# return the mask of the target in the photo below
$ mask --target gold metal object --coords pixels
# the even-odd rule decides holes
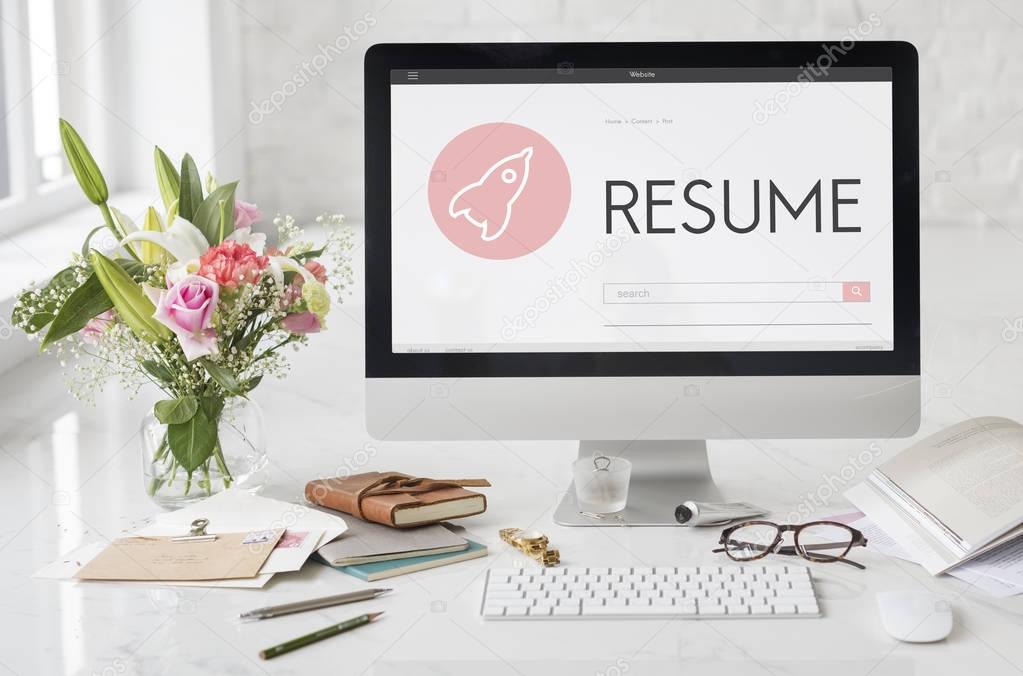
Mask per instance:
[[[547,567],[560,564],[560,554],[558,549],[548,548],[549,540],[547,536],[536,531],[526,531],[516,528],[506,528],[499,531],[501,539]]]

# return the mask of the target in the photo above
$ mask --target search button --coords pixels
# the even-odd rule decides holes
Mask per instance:
[[[842,290],[843,302],[870,302],[870,282],[842,282]]]

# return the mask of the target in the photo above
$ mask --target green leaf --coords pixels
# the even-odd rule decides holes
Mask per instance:
[[[149,278],[149,268],[145,263],[123,258],[114,260],[127,274],[131,276],[133,280],[140,283]]]
[[[163,400],[156,403],[154,407],[154,412],[155,416],[161,423],[168,424],[179,424],[187,422],[195,415],[198,408],[198,401],[196,397],[191,395],[168,400]]]
[[[233,215],[234,211],[235,192],[238,182],[233,182],[220,186],[215,190],[198,206],[191,221],[205,236],[211,246],[215,246],[222,241],[221,232],[221,213],[222,209]],[[223,235],[230,234],[226,230]]]
[[[173,382],[174,376],[168,367],[158,362],[151,360],[145,360],[141,362],[142,368],[150,375],[157,380],[162,383],[169,385]]]
[[[193,158],[187,152],[182,159],[180,178],[180,189],[178,213],[184,219],[192,222],[196,211],[203,200],[201,181],[198,169]]]
[[[41,343],[40,349],[44,349],[55,342],[80,330],[92,319],[114,305],[94,271],[66,300],[50,324],[49,329]]]
[[[307,260],[320,257],[325,252],[325,247],[321,247],[323,248],[308,251],[298,254],[294,255],[293,258],[300,262],[304,262]]]
[[[75,129],[65,119],[59,119],[59,131],[64,150],[71,168],[81,188],[89,201],[97,205],[105,203],[110,195],[105,180],[88,148]]]
[[[43,288],[41,306],[29,316],[24,308],[40,302],[34,298],[32,291],[27,291],[19,297],[12,313],[11,321],[27,333],[34,334],[46,327],[56,316],[57,308],[56,303],[50,298],[51,292],[72,287],[77,283],[76,267],[67,267],[60,271],[51,278]]]
[[[202,358],[201,363],[214,381],[226,392],[230,394],[241,394],[242,390],[241,385],[236,377],[230,370],[207,358]]]
[[[251,378],[247,380],[243,383],[243,388],[246,393],[251,391],[257,387],[260,383],[262,379],[263,375],[259,375]]]
[[[190,474],[199,467],[210,457],[217,442],[217,427],[201,409],[197,409],[192,417],[188,421],[168,425],[167,437],[172,453],[180,465]]]
[[[212,421],[218,421],[226,402],[220,397],[206,395],[200,398],[200,407],[208,419]]]
[[[154,148],[154,159],[157,182],[165,208],[169,210],[172,203],[178,199],[180,190],[180,175],[168,156],[158,146]]]

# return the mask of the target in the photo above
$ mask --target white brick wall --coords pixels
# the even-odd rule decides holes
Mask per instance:
[[[305,216],[336,208],[358,220],[362,214],[362,58],[373,42],[426,41],[518,41],[838,39],[875,11],[882,22],[870,35],[870,39],[904,39],[915,43],[921,55],[921,158],[923,223],[1004,226],[1023,238],[1023,53],[1023,0],[557,0],[305,0],[288,4],[273,0],[244,0],[241,16],[246,108],[271,96],[326,44],[369,17],[375,24],[307,84],[285,99],[280,109],[246,129],[247,195],[269,210],[288,209]],[[934,181],[945,171],[952,181]]]

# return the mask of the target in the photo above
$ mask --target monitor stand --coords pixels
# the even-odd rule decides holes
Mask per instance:
[[[710,474],[706,441],[580,441],[579,459],[603,455],[625,457],[633,464],[626,509],[600,518],[582,515],[577,505],[574,484],[570,485],[555,512],[554,520],[557,524],[567,526],[679,526],[674,516],[675,507],[687,500],[722,502],[722,497]]]

